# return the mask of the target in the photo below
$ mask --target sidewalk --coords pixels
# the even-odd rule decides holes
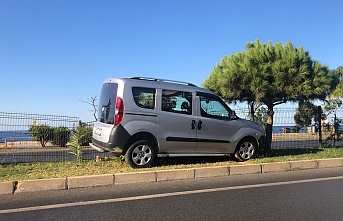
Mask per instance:
[[[7,194],[14,194],[28,192],[32,192],[54,190],[67,190],[77,188],[83,188],[101,186],[107,186],[120,185],[134,183],[160,182],[174,180],[193,179],[226,176],[230,176],[248,174],[255,174],[290,171],[339,167],[343,167],[343,158],[334,158],[330,159],[308,160],[300,161],[278,162],[271,163],[251,164],[211,167],[184,169],[167,170],[142,172],[124,173],[110,174],[86,176],[59,178],[30,180],[16,181],[0,182],[0,195]]]

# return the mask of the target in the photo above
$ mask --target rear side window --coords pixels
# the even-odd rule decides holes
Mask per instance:
[[[133,97],[136,104],[138,106],[142,108],[150,109],[154,109],[155,107],[155,99],[156,89],[151,88],[137,87],[133,87],[132,90]]]
[[[179,91],[173,90],[163,90],[162,93],[162,111],[172,112],[176,113],[192,115],[192,93],[190,92]]]
[[[98,112],[98,120],[103,123],[110,124],[114,124],[115,109],[116,105],[116,101],[117,91],[118,85],[114,83],[107,83],[102,86],[102,88],[101,93],[99,101]]]

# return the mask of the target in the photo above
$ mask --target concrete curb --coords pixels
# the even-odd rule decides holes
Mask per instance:
[[[0,195],[3,194],[13,194],[15,189],[16,182],[9,181],[7,182],[0,182]]]
[[[67,189],[67,178],[54,178],[53,179],[49,179],[29,180],[25,180],[17,182],[17,185],[15,190],[14,188],[15,193],[30,192],[42,191],[51,190],[63,190]]]
[[[319,169],[318,165],[318,161],[316,160],[306,160],[302,161],[291,161],[290,163],[292,172],[294,170],[298,170],[315,169]]]
[[[134,183],[151,182],[155,182],[157,181],[157,177],[156,172],[152,171],[153,172],[139,172],[127,173],[123,173],[115,174],[115,185],[127,184]]]
[[[326,168],[339,167],[343,167],[343,160],[341,158],[337,158],[335,159],[324,159],[318,160],[318,165],[319,169],[322,168]]]
[[[290,162],[276,162],[272,163],[262,163],[261,166],[262,173],[278,172],[282,172],[289,171],[291,170],[291,166]]]
[[[156,171],[157,175],[157,182],[174,180],[193,179],[194,179],[195,175],[195,169],[179,169],[175,170],[168,170]]]
[[[73,177],[68,177],[67,180],[67,189],[82,188],[89,187],[104,186],[109,185],[113,185],[114,183],[114,175],[112,174],[106,174],[102,175],[85,176]]]
[[[249,164],[245,165],[238,165],[230,166],[230,175],[237,175],[252,174],[256,174],[261,173],[261,165],[259,164]]]
[[[52,190],[65,190],[77,188],[82,188],[100,186],[107,186],[120,185],[132,183],[162,182],[164,181],[192,179],[240,175],[247,174],[254,174],[279,172],[326,168],[343,167],[343,158],[333,158],[331,159],[307,160],[301,161],[279,162],[269,163],[251,164],[211,167],[196,168],[155,171],[126,173],[110,174],[86,176],[61,178],[46,179],[15,181],[0,182],[0,195],[27,192],[32,192]]]
[[[230,174],[230,167],[228,166],[220,166],[218,167],[210,167],[196,168],[194,169],[195,175],[194,179],[201,178],[215,177],[222,176],[229,176]]]

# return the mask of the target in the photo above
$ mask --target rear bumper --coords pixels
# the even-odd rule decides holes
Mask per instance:
[[[122,154],[123,150],[125,150],[125,146],[127,142],[130,137],[130,135],[125,129],[122,125],[118,125],[118,126],[112,129],[108,142],[102,142],[96,139],[96,135],[93,134],[92,141],[89,145],[94,149],[100,152],[111,152],[113,155],[118,156]]]
[[[100,148],[101,147],[98,147],[94,145],[92,144],[94,143],[89,143],[89,146],[94,149],[100,152],[105,152],[105,150]]]

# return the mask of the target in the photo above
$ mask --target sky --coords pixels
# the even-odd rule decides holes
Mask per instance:
[[[322,1],[318,0],[196,0],[81,0],[0,0],[0,111],[8,112],[53,114],[79,117],[85,122],[94,120],[91,110],[92,106],[83,102],[91,97],[100,96],[101,85],[106,78],[142,76],[190,82],[200,86],[210,74],[215,64],[220,62],[221,58],[246,50],[246,43],[259,39],[260,43],[292,42],[294,47],[303,47],[310,55],[313,60],[317,60],[333,69],[343,65],[343,1],[339,0]]]

